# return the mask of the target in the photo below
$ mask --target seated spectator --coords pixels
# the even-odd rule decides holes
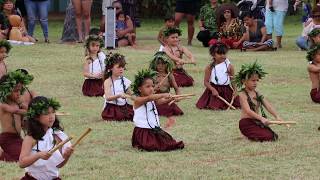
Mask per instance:
[[[238,44],[242,43],[243,49],[241,50],[250,51],[260,51],[271,50],[275,50],[273,47],[273,43],[272,39],[268,39],[267,37],[266,28],[263,21],[255,19],[254,18],[251,12],[246,12],[242,14],[242,19],[245,25],[245,29],[246,29],[242,37],[239,41],[235,43],[235,46],[240,45]]]
[[[8,33],[8,25],[7,25],[5,16],[1,13],[0,14],[0,40],[2,40],[7,39]]]
[[[238,11],[231,6],[224,6],[224,8],[223,5],[219,8],[217,15],[218,14],[219,19],[218,20],[219,33],[220,41],[226,45],[229,49],[233,49],[240,48],[243,46],[241,44],[236,46],[235,47],[236,43],[234,42],[238,42],[241,39],[243,30],[244,27],[242,25],[240,21],[237,17]],[[216,40],[214,39],[208,43],[211,45],[216,44]],[[221,10],[219,9],[222,8]]]
[[[18,28],[22,35],[22,36],[24,39],[23,41],[35,42],[35,39],[27,34],[27,31],[24,23],[22,19],[22,17],[20,13],[14,9],[14,0],[5,0],[0,4],[1,10],[2,10],[1,15],[4,19],[5,26],[7,26],[9,30],[7,34],[6,33],[6,38],[9,38],[10,31],[12,30],[12,27],[16,27],[17,26],[10,23],[19,24],[21,25]],[[16,15],[20,16],[20,21],[22,22],[17,23],[18,20],[14,19],[11,20],[9,17],[12,15]]]
[[[124,12],[120,11],[122,12],[117,13],[116,20],[116,32],[121,31],[122,31],[128,28],[126,23],[127,19],[127,18],[124,13]],[[116,37],[119,39],[117,40],[122,39],[124,38],[128,40],[129,44],[130,45],[134,47],[136,46],[136,40],[135,42],[136,36],[134,32],[128,32],[128,33],[121,37],[120,36]],[[118,33],[117,34],[118,36]]]
[[[197,39],[202,42],[202,43],[204,47],[208,47],[209,46],[208,42],[213,38],[217,39],[218,38],[217,31],[218,31],[216,21],[216,10],[218,6],[217,0],[210,0],[210,4],[207,4],[202,7],[201,6],[199,18],[200,18],[199,24],[200,28],[200,31],[197,36]]]
[[[311,18],[310,18],[304,23],[303,24],[303,30],[301,36],[296,39],[296,45],[302,50],[308,50],[310,45],[309,38],[308,40],[308,35],[312,30],[316,28],[320,28],[320,9],[318,8],[314,8],[312,11],[312,13]]]

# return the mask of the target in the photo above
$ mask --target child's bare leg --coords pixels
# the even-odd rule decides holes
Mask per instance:
[[[2,148],[0,146],[0,158],[2,156],[3,152],[4,152]]]
[[[129,33],[124,36],[127,37],[128,41],[129,41],[129,45],[133,45],[133,42],[131,33]]]
[[[168,118],[165,124],[165,129],[167,129],[167,130],[171,128],[175,123],[176,121],[174,117],[175,116],[172,116],[168,117]]]
[[[136,41],[136,37],[135,33],[131,33],[132,37],[133,46],[136,46],[137,45]]]

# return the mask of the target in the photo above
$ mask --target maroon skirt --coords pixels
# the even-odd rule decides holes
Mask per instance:
[[[109,103],[107,103],[106,106],[103,111],[101,115],[104,120],[109,121],[132,121],[133,119],[133,114],[134,114],[133,110],[133,106],[128,104],[121,106]]]
[[[193,82],[194,82],[193,78],[189,75],[187,73],[183,68],[179,69],[174,69],[173,71],[173,75],[178,86],[181,87],[188,87],[193,86]]]
[[[220,110],[224,110],[230,107],[217,97],[213,96],[211,90],[210,91],[207,87],[204,92],[196,104],[196,107],[200,109],[207,109]],[[227,101],[227,102],[231,102],[232,98],[233,92],[232,88],[228,85],[216,85],[212,83],[210,84],[218,91],[219,95]],[[236,96],[232,105],[236,108],[240,108],[240,105],[239,96]]]
[[[25,173],[25,176],[20,179],[23,180],[38,180],[36,179],[28,174],[29,173]],[[58,178],[54,178],[51,180],[61,180],[61,178],[57,177]]]
[[[23,141],[19,134],[15,133],[1,133],[0,136],[0,147],[2,148],[3,152],[0,158],[1,161],[16,162],[19,160],[20,153],[21,151],[22,141]]]
[[[171,135],[166,132],[162,130],[158,130],[143,128],[135,127],[133,132],[132,139],[132,147],[148,151],[169,151],[173,150],[182,149],[184,148],[184,144],[182,140],[178,142],[174,139],[173,139]]]
[[[249,140],[256,141],[261,141],[259,142],[268,141],[274,141],[278,139],[278,135],[268,126],[264,125],[261,121],[254,119],[248,118],[244,118],[239,121],[239,128],[242,134],[248,138]]]
[[[312,89],[310,93],[311,98],[313,102],[318,103],[320,103],[320,91],[319,91],[315,88],[316,89]]]
[[[82,87],[82,91],[84,96],[90,96],[88,97],[97,96],[103,96],[104,94],[103,84],[103,80],[101,79],[85,79],[85,80]]]
[[[183,115],[183,111],[174,103],[173,103],[170,105],[168,105],[168,102],[167,104],[163,104],[159,105],[157,103],[156,107],[159,115],[162,116],[170,117],[171,116],[178,116]]]

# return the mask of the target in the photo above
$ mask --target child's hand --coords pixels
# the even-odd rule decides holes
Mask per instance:
[[[120,95],[119,93],[119,98],[125,99],[128,98],[129,95],[125,94],[126,93],[121,93]]]
[[[51,154],[49,152],[45,151],[42,151],[38,152],[39,159],[40,158],[44,160],[48,160],[51,156]]]
[[[97,79],[101,79],[103,75],[101,74],[103,73],[95,73],[97,74],[93,74],[93,77]]]
[[[268,120],[269,119],[264,118],[260,121],[265,125],[269,125],[270,124]]]
[[[237,91],[233,91],[232,97],[233,95],[234,99],[237,95]]]
[[[213,89],[214,90],[211,90],[213,96],[219,96],[219,94],[217,90]]]
[[[169,93],[164,93],[163,96],[163,98],[168,99],[172,99],[172,95]]]
[[[65,150],[64,155],[63,153],[63,158],[66,159],[67,159],[73,154],[74,150],[75,149],[71,147],[67,147]]]

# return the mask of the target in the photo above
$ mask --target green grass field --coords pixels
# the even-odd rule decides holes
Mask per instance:
[[[60,118],[68,135],[79,136],[86,128],[90,127],[94,130],[89,136],[75,151],[68,164],[60,170],[61,178],[70,180],[89,179],[227,179],[319,179],[320,164],[319,159],[320,133],[317,129],[320,124],[320,106],[311,101],[309,93],[311,87],[306,69],[307,63],[305,58],[306,52],[298,51],[295,45],[295,39],[301,32],[302,27],[298,17],[287,17],[283,42],[284,47],[276,52],[261,52],[257,53],[241,52],[237,50],[231,51],[228,55],[238,72],[241,64],[258,60],[269,74],[260,83],[258,90],[271,101],[283,119],[288,120],[296,120],[298,124],[288,129],[284,126],[272,126],[275,132],[279,133],[279,141],[270,143],[259,143],[251,142],[242,138],[238,126],[240,111],[221,111],[199,110],[195,107],[195,103],[204,90],[203,82],[204,68],[209,62],[210,58],[207,49],[200,46],[199,42],[195,39],[192,47],[188,47],[196,58],[198,65],[185,65],[185,69],[195,78],[195,87],[181,89],[183,93],[196,93],[194,98],[178,103],[186,114],[177,118],[177,123],[170,132],[176,139],[185,141],[185,149],[171,152],[141,152],[131,147],[131,139],[133,124],[129,122],[122,123],[102,121],[100,115],[103,105],[103,98],[90,98],[82,96],[81,89],[83,81],[82,72],[82,65],[84,57],[84,50],[81,44],[69,45],[58,44],[62,29],[62,21],[50,22],[50,34],[51,44],[44,44],[40,30],[36,30],[40,42],[34,46],[14,47],[7,61],[10,71],[19,68],[25,68],[36,77],[30,88],[41,95],[57,98],[62,104],[62,111],[68,112],[72,115]],[[117,50],[125,55],[128,64],[125,76],[132,80],[134,75],[138,69],[147,68],[149,60],[159,47],[156,36],[162,24],[160,20],[144,20],[141,28],[137,29],[138,43],[138,49],[122,48]],[[19,168],[17,164],[0,162],[0,179],[18,179],[23,176],[24,170]],[[186,27],[184,23],[182,43],[186,44]],[[165,119],[161,118],[163,124]]]

